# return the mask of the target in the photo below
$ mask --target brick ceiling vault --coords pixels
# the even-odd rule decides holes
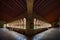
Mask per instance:
[[[0,20],[5,20],[6,22],[10,22],[10,21],[18,19],[19,17],[23,17],[27,16],[27,5],[26,0],[0,0]],[[53,22],[54,21],[60,17],[60,0],[34,0],[33,7],[33,13],[34,15],[37,14],[36,16],[39,16],[39,19],[41,17],[42,18],[49,22]]]

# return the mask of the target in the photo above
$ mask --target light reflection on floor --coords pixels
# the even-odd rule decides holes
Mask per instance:
[[[13,31],[9,31],[8,29],[0,28],[0,40],[27,40],[27,37],[23,35]]]
[[[52,28],[44,32],[38,34],[33,37],[33,40],[60,40],[60,29],[58,28]]]
[[[52,28],[48,30],[38,34],[34,36],[32,40],[60,40],[60,29],[58,28]],[[13,31],[9,31],[8,29],[0,28],[0,40],[27,40],[27,37],[23,35]]]

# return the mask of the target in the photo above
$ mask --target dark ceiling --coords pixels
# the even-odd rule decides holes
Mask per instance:
[[[60,0],[35,0],[34,5],[34,12],[35,12],[40,16],[47,20],[48,22],[52,22],[56,20],[57,20],[57,19],[60,15]]]
[[[3,20],[8,22],[13,20],[26,14],[27,12],[27,7],[26,0],[0,0],[0,20]],[[34,4],[33,7],[34,5],[33,10],[33,15],[35,13],[39,16],[40,16],[45,19],[49,22],[52,22],[58,19],[60,15],[60,0],[34,0]]]
[[[10,21],[14,19],[22,14],[24,14],[26,11],[26,1],[24,0],[0,0],[0,19],[6,21]]]

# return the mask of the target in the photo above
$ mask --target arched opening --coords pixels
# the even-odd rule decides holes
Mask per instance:
[[[9,23],[7,23],[7,27],[16,28],[22,29],[26,29],[26,18],[22,18],[20,19],[19,19]]]
[[[34,29],[44,28],[48,28],[53,26],[51,24],[38,19],[34,18]]]

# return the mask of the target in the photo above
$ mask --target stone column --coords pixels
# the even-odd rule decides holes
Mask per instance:
[[[33,29],[34,25],[33,21],[34,23],[33,14],[33,0],[29,0],[25,1],[27,2],[27,15],[26,20],[27,18],[27,24],[26,22],[27,26],[28,31],[29,29]]]
[[[34,23],[33,12],[33,0],[26,0],[27,4],[27,11],[26,22],[26,26],[27,30],[26,28],[26,34],[30,36],[33,34],[33,29],[34,25],[33,21]]]

